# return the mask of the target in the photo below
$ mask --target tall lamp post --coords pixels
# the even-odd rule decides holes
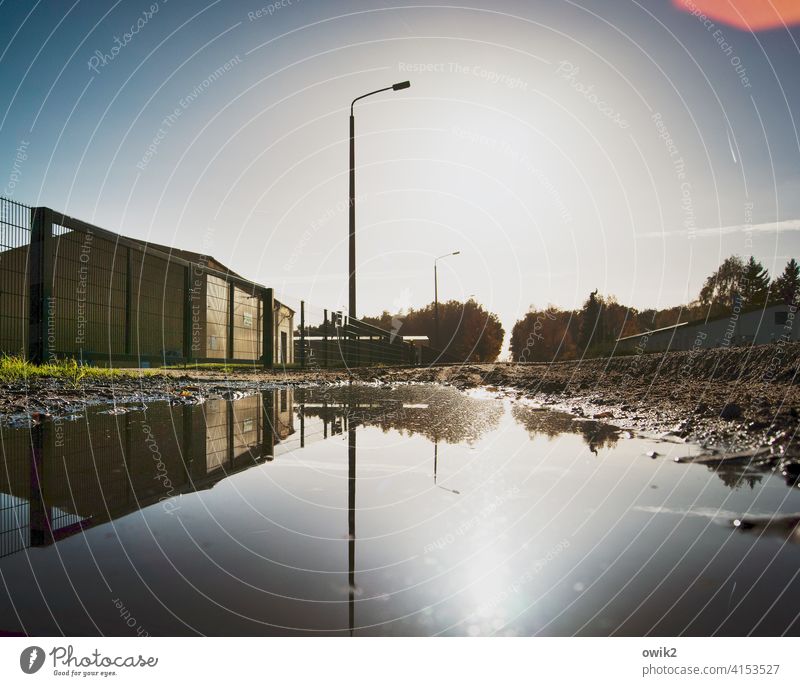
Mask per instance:
[[[438,261],[447,257],[459,255],[461,251],[457,251],[445,254],[434,259],[434,275],[435,297],[435,331],[436,345],[441,353],[440,347],[439,319],[438,288]]]
[[[390,90],[396,91],[405,89],[410,87],[410,81],[404,81],[365,94],[356,98],[351,102],[350,121],[350,164],[349,187],[349,318],[356,319],[356,266],[355,233],[355,135],[354,104],[358,101],[372,95]]]

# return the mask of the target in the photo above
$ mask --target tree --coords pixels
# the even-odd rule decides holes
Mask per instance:
[[[771,295],[774,297],[787,304],[794,304],[800,293],[800,266],[794,258],[791,258],[787,264],[782,274],[775,279],[771,288]]]
[[[601,342],[604,336],[602,321],[602,315],[603,305],[602,298],[597,297],[598,290],[591,292],[581,311],[578,339],[578,345],[583,353],[593,344],[597,345]]]
[[[531,307],[524,317],[516,322],[512,330],[510,348],[512,358],[514,362],[552,361],[556,359],[574,359],[577,348],[576,342],[578,327],[577,312],[560,310],[552,305],[541,311]]]
[[[706,279],[698,297],[699,304],[711,315],[721,314],[731,308],[736,298],[741,295],[741,286],[745,272],[745,264],[739,256],[732,256],[725,259],[718,269]]]
[[[439,333],[442,351],[447,357],[462,361],[485,362],[494,361],[501,351],[504,334],[503,328],[497,315],[486,311],[480,304],[471,299],[464,303],[453,300],[439,304]],[[411,309],[406,313],[392,316],[385,312],[379,318],[363,317],[364,322],[375,324],[400,335],[426,335],[431,341],[435,340],[436,327],[435,314],[435,305],[432,303],[419,310]],[[391,321],[391,326],[387,327],[387,321]]]
[[[638,313],[636,309],[619,304],[613,295],[604,298],[604,329],[606,336],[605,343],[609,343],[613,344],[618,338],[636,334],[640,332],[638,324]]]
[[[751,256],[745,266],[743,277],[741,283],[741,294],[746,305],[764,304],[768,298],[770,286],[770,279],[768,271],[758,262]]]

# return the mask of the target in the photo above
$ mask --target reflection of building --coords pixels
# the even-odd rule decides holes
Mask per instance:
[[[275,438],[276,442],[284,441],[291,435],[295,433],[294,424],[294,418],[293,397],[294,389],[290,388],[284,388],[279,390],[275,391],[274,428]]]
[[[732,309],[730,314],[712,319],[685,322],[643,333],[621,338],[617,341],[617,352],[631,352],[639,350],[646,352],[662,352],[668,350],[687,350],[729,346],[773,343],[782,340],[800,340],[800,322],[795,325],[794,314],[787,305],[778,304],[764,308],[743,312]]]
[[[369,387],[349,386],[345,387],[320,389],[306,388],[298,391],[297,402],[303,406],[305,415],[323,419],[334,432],[341,432],[348,419],[362,425],[376,426],[385,431],[394,430],[422,435],[431,440],[451,443],[470,442],[477,440],[487,431],[497,427],[504,408],[498,403],[471,397],[449,388],[439,387],[421,391],[413,386],[400,386],[382,391],[380,399],[376,399],[374,389]]]
[[[46,545],[84,529],[159,502],[167,509],[174,507],[173,496],[212,487],[223,478],[274,457],[274,444],[293,433],[292,391],[267,391],[235,401],[213,400],[201,405],[159,406],[147,411],[116,416],[94,411],[91,416],[91,441],[87,440],[86,422],[55,421],[36,426],[29,430],[4,430],[3,441],[4,469],[0,471],[0,558],[32,545]]]

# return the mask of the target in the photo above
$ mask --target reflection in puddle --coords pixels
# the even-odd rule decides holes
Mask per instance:
[[[764,535],[773,536],[796,543],[800,543],[800,515],[790,515],[788,516],[764,516],[758,517],[744,516],[734,520],[734,525],[741,531],[759,536]]]
[[[621,431],[616,427],[596,420],[580,418],[561,412],[553,411],[544,411],[523,405],[514,405],[512,411],[514,418],[533,435],[543,435],[552,438],[565,433],[573,433],[582,436],[592,453],[597,454],[599,449],[614,447],[619,439]]]
[[[440,386],[411,385],[394,388],[366,386],[269,390],[235,400],[173,406],[157,404],[119,414],[95,407],[75,421],[58,420],[22,430],[3,428],[3,469],[0,475],[0,626],[0,634],[131,634],[116,608],[120,602],[135,616],[140,634],[532,635],[686,634],[798,632],[792,607],[773,602],[782,589],[796,597],[800,546],[796,546],[800,492],[787,488],[779,476],[675,464],[671,459],[688,447],[623,437],[615,427],[493,399],[479,399]]]

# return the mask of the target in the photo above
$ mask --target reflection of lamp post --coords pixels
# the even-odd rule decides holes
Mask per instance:
[[[353,636],[354,626],[355,575],[355,496],[356,474],[356,427],[351,424],[348,429],[348,573],[349,599],[348,608],[350,635]]]
[[[348,314],[351,319],[356,319],[356,270],[355,247],[355,128],[353,107],[356,102],[369,96],[389,90],[402,90],[410,87],[410,81],[404,81],[391,86],[372,91],[356,98],[351,102],[350,125],[350,157],[349,180],[349,309]]]
[[[451,256],[459,255],[461,251],[457,251],[436,257],[434,263],[434,274],[435,296],[435,330],[436,348],[440,350],[439,335],[439,316],[438,293],[438,268],[437,266],[438,260]]]
[[[454,489],[450,489],[440,485],[437,483],[438,461],[438,440],[436,440],[434,444],[434,485],[439,488],[454,494],[460,495],[460,491]]]

